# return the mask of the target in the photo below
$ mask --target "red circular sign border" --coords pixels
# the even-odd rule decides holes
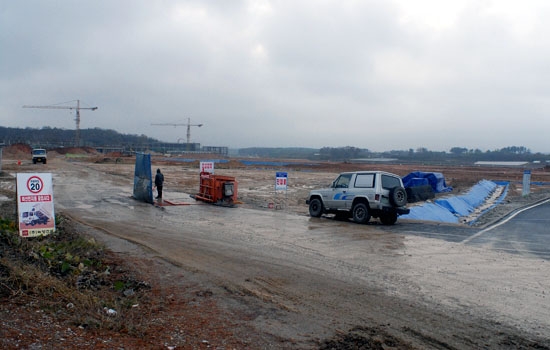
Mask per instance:
[[[44,188],[44,184],[43,180],[39,177],[35,175],[33,176],[31,176],[27,181],[27,185],[26,183],[27,188],[31,193],[36,194],[40,193],[43,189]],[[30,181],[35,178],[38,179],[41,185],[40,188],[40,190],[36,191],[37,192],[31,190],[29,186]]]

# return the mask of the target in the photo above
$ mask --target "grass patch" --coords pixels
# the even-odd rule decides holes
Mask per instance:
[[[48,236],[25,238],[19,236],[16,223],[8,218],[0,218],[0,297],[4,302],[8,301],[24,307],[35,307],[75,326],[100,330],[107,329],[116,331],[140,334],[147,328],[147,322],[144,317],[144,311],[150,304],[150,287],[148,283],[135,277],[135,273],[126,268],[123,263],[92,238],[76,233],[76,229],[69,220],[63,217],[57,217],[56,233]]]
[[[89,157],[89,154],[78,154],[66,153],[65,156],[67,158],[73,159],[78,158],[85,158]]]

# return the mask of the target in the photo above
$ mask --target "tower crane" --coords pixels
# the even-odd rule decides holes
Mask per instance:
[[[173,127],[182,126],[187,126],[187,144],[186,146],[188,152],[190,147],[191,130],[191,126],[201,127],[204,125],[202,124],[191,124],[190,118],[188,118],[188,122],[186,123],[153,123],[150,125],[170,126],[175,126]]]
[[[67,109],[76,111],[75,122],[76,120],[75,141],[75,147],[80,147],[80,110],[89,110],[94,111],[98,109],[98,107],[80,107],[80,100],[76,100],[68,102],[76,102],[76,106],[49,105],[24,105],[23,108],[28,108],[51,109]]]

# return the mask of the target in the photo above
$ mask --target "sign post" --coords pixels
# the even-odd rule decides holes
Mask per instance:
[[[53,195],[52,177],[50,173],[17,173],[17,192],[19,232],[22,237],[32,237],[51,234],[55,232],[55,221]]]
[[[523,196],[527,196],[530,192],[530,186],[531,170],[524,170],[523,178],[522,193]]]
[[[286,208],[287,197],[288,191],[287,193],[288,185],[288,173],[286,172],[276,172],[275,183],[275,190],[277,194],[279,190],[280,191],[285,191],[285,206]]]
[[[287,190],[288,180],[288,173],[286,172],[276,172],[275,190]]]

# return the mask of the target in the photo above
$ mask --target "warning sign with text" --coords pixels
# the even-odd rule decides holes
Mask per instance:
[[[18,209],[19,231],[20,235],[24,237],[33,237],[43,235],[47,235],[55,232],[55,222],[53,198],[53,192],[52,177],[50,173],[39,173],[35,174],[29,173],[17,173],[17,195]]]
[[[200,172],[203,173],[207,173],[214,174],[214,162],[207,162],[209,161],[202,162],[201,160],[200,165]]]
[[[287,190],[288,182],[288,173],[286,172],[276,172],[275,186],[275,190]]]

